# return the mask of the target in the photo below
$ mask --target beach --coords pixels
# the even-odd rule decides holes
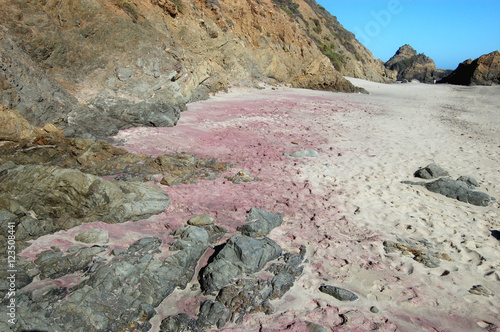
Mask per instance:
[[[219,331],[324,331],[415,331],[498,331],[500,327],[500,240],[499,200],[494,200],[487,206],[476,206],[434,193],[415,183],[430,181],[414,178],[415,170],[436,162],[454,179],[467,174],[480,184],[477,190],[500,199],[500,87],[463,87],[414,83],[402,84],[383,84],[349,78],[353,83],[366,89],[370,94],[350,94],[264,86],[260,89],[233,88],[229,93],[219,93],[208,100],[189,104],[175,128],[134,128],[123,130],[113,139],[128,151],[154,156],[185,152],[201,158],[214,158],[232,165],[220,178],[173,186],[160,185],[160,174],[156,183],[168,194],[172,203],[161,214],[142,220],[120,224],[91,223],[36,239],[21,255],[31,258],[54,245],[64,251],[76,244],[74,236],[84,230],[99,228],[109,231],[108,250],[124,249],[145,236],[161,238],[163,251],[155,256],[164,259],[170,255],[168,247],[174,240],[172,232],[184,226],[190,217],[201,214],[209,214],[228,232],[218,243],[223,244],[246,223],[246,214],[252,207],[283,214],[283,222],[267,236],[288,252],[297,254],[305,247],[303,271],[283,297],[271,301],[272,312],[247,314],[240,322],[230,322]],[[202,302],[213,297],[203,295],[196,275],[184,290],[177,289],[156,308],[152,331],[156,331],[165,317],[182,313],[195,317]],[[325,284],[353,292],[358,298],[353,301],[341,301],[318,290]],[[196,274],[210,261],[215,249],[210,247],[197,264]],[[240,174],[250,174],[253,181],[236,183],[227,178]],[[293,153],[314,150],[310,156]],[[80,281],[62,280],[70,286]]]

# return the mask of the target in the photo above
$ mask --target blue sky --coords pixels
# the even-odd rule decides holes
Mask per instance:
[[[462,62],[470,58],[474,59],[484,54],[500,49],[500,0],[341,0],[315,0],[337,18],[344,27],[355,34],[358,40],[362,43],[374,54],[375,58],[387,61],[397,50],[402,45],[409,44],[419,53],[423,53],[433,59],[437,67],[443,69],[454,69]]]

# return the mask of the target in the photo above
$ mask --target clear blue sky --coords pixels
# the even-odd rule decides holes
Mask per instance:
[[[474,59],[482,55],[500,49],[500,0],[315,0],[337,18],[344,27],[355,34],[357,39],[362,43],[374,54],[375,58],[385,61],[392,57],[399,47],[405,44],[409,44],[419,53],[423,53],[433,59],[437,67],[443,69],[454,69],[462,62],[470,58]]]

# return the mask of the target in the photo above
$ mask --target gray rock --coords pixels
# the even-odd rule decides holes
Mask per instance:
[[[423,185],[430,191],[444,195],[447,197],[456,199],[463,202],[479,206],[486,206],[490,205],[494,198],[485,193],[471,190],[466,182],[453,180],[449,178],[441,178],[437,180]]]
[[[4,28],[0,28],[0,56],[3,60],[0,64],[0,103],[11,109],[16,109],[26,119],[31,123],[41,127],[45,124],[67,119],[67,116],[78,102],[76,98],[69,93],[60,85],[52,79],[18,46],[17,42],[8,37]]]
[[[375,306],[372,306],[370,309],[371,312],[374,313],[379,313],[379,309]]]
[[[256,208],[252,208],[247,215],[247,221],[248,223],[236,229],[245,235],[256,238],[266,236],[271,232],[271,230],[281,225],[283,220],[283,217],[281,213],[277,214]]]
[[[195,324],[196,320],[191,319],[189,315],[182,313],[174,316],[169,316],[162,320],[160,327],[159,332],[176,332],[191,331],[195,331]]]
[[[104,244],[109,242],[109,236],[108,231],[101,229],[89,229],[91,230],[87,230],[80,233],[75,236],[75,240],[80,242],[87,243],[95,243]]]
[[[281,256],[274,262],[269,267],[264,275],[248,274],[240,276],[232,283],[224,287],[219,291],[215,301],[209,300],[204,302],[200,307],[200,313],[196,321],[196,326],[204,330],[214,325],[221,329],[229,320],[237,323],[241,323],[246,315],[256,312],[262,312],[266,314],[272,314],[274,311],[270,301],[276,299],[283,297],[288,290],[292,287],[294,282],[303,271],[302,262],[305,255],[305,248],[301,248],[301,251],[299,255],[288,253]]]
[[[213,225],[215,222],[215,218],[207,214],[202,214],[191,217],[188,221],[189,226],[190,225],[197,226],[202,226]]]
[[[131,326],[138,331],[148,331],[152,328],[148,320],[156,314],[154,307],[158,306],[176,287],[184,288],[193,277],[198,261],[208,246],[208,234],[202,235],[205,230],[195,227],[190,227],[185,230],[184,241],[194,241],[179,252],[165,260],[155,259],[154,254],[160,250],[161,242],[158,238],[144,238],[137,241],[119,256],[105,259],[96,259],[95,253],[103,248],[94,247],[82,249],[76,253],[68,255],[52,250],[41,253],[36,262],[41,270],[41,275],[59,276],[57,261],[61,262],[81,258],[85,261],[88,278],[70,289],[51,286],[41,291],[37,290],[19,294],[16,300],[18,304],[17,313],[19,318],[13,330],[28,330],[39,329],[51,331],[68,331],[77,326],[82,330],[97,331],[110,331],[129,330]],[[73,261],[77,265],[84,266],[83,262]],[[67,272],[73,273],[75,268]]]
[[[21,217],[17,220],[17,239],[23,242],[40,236],[76,226],[86,222],[101,221],[112,223],[122,222],[139,219],[163,212],[165,207],[171,203],[168,197],[160,188],[149,184],[129,182],[109,181],[93,175],[83,173],[77,170],[31,165],[26,165],[10,169],[0,175],[0,210],[6,210],[12,213],[20,213]],[[5,236],[0,233],[0,239]]]
[[[341,301],[354,301],[358,299],[358,296],[352,292],[338,287],[327,285],[322,285],[324,286],[320,286],[319,290],[324,293],[330,295],[335,298]]]
[[[425,179],[431,179],[438,178],[444,176],[449,176],[448,172],[441,168],[438,164],[434,163],[432,163],[423,168],[420,169],[415,172],[414,176],[417,177]]]
[[[305,149],[307,150],[297,151],[296,152],[289,154],[291,153],[284,153],[285,156],[295,157],[300,158],[304,157],[311,158],[319,157],[320,155],[316,150],[310,149]]]
[[[235,277],[244,273],[253,273],[260,270],[270,261],[280,256],[282,251],[279,245],[267,237],[259,240],[243,235],[238,234],[231,237],[221,250],[215,256],[212,262],[207,265],[201,272],[200,283],[202,289],[205,294],[208,294],[216,292],[226,285]]]

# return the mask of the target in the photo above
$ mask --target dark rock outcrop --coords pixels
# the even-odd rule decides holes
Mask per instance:
[[[293,285],[297,277],[301,276],[303,269],[302,264],[305,254],[305,248],[301,248],[300,254],[285,253],[271,263],[265,275],[258,276],[254,274],[250,274],[239,276],[228,285],[220,289],[215,300],[206,300],[200,306],[198,317],[192,318],[183,313],[165,318],[161,325],[161,331],[183,331],[187,329],[195,331],[209,329],[214,326],[222,329],[229,321],[238,323],[242,322],[245,315],[260,312],[271,314],[274,310],[270,301],[275,299],[282,298]]]
[[[16,240],[20,241],[18,250],[25,246],[23,242],[43,235],[70,228],[85,222],[102,221],[113,223],[136,220],[160,213],[171,203],[168,197],[159,187],[148,184],[135,182],[109,181],[93,175],[83,173],[77,170],[54,167],[29,165],[18,166],[13,165],[0,171],[0,210],[4,210],[16,215]],[[0,238],[4,241],[6,237],[3,229]]]
[[[433,60],[422,53],[418,54],[410,45],[406,44],[398,49],[395,55],[385,63],[386,68],[397,72],[397,79],[401,81],[410,81],[415,79],[423,83],[434,83],[435,80],[439,80],[449,74],[452,71],[437,69]]]
[[[470,59],[463,62],[450,74],[438,82],[440,83],[446,83],[458,85],[483,85],[490,86],[494,84],[500,84],[500,51],[494,51],[494,52],[484,55],[474,60]]]
[[[90,331],[110,331],[129,330],[148,331],[152,328],[149,319],[156,313],[154,307],[158,306],[176,287],[184,288],[192,278],[198,261],[208,246],[208,235],[203,229],[191,226],[185,229],[182,235],[184,242],[181,251],[169,257],[165,261],[157,259],[154,254],[160,252],[161,241],[157,238],[144,238],[137,241],[119,256],[113,257],[99,254],[105,250],[100,247],[83,248],[65,255],[58,251],[47,251],[40,254],[35,263],[42,278],[56,278],[62,275],[70,275],[80,270],[85,271],[88,277],[72,288],[58,287],[54,283],[35,285],[19,292],[16,298],[18,318],[13,330],[28,330],[67,331],[76,327]],[[2,315],[6,307],[2,303]]]

